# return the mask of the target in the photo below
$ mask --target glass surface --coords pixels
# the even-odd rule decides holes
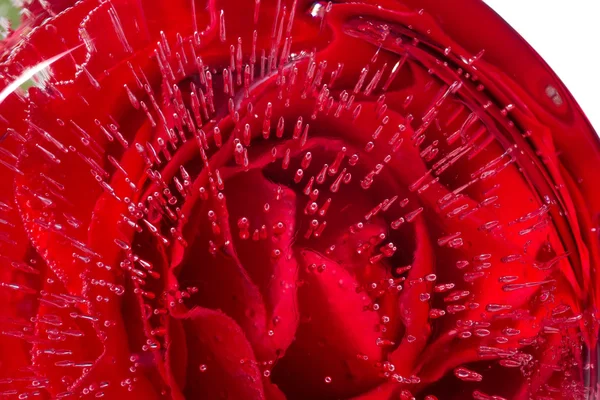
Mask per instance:
[[[241,1],[168,1],[113,0],[109,2],[56,0],[27,4],[20,27],[0,44],[0,395],[21,399],[355,399],[360,400],[399,399],[598,399],[598,285],[599,139],[569,92],[537,54],[484,3],[474,0],[385,0],[363,3],[247,0]]]

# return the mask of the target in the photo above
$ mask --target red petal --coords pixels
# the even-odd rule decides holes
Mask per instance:
[[[351,398],[351,400],[393,400],[397,398],[392,396],[397,392],[400,386],[396,383],[384,383],[371,390],[367,392]]]
[[[36,389],[31,387],[29,378],[34,375],[28,369],[31,359],[30,353],[32,345],[30,341],[34,327],[32,320],[36,315],[38,304],[37,292],[42,285],[47,267],[30,244],[22,226],[22,222],[17,205],[14,200],[14,178],[23,172],[17,168],[16,158],[21,150],[23,138],[21,134],[26,114],[24,99],[17,94],[12,94],[0,103],[0,141],[0,332],[0,377],[17,379],[10,384],[11,389],[17,390],[19,394],[32,394],[36,392],[44,392],[42,388]],[[0,78],[0,88],[4,89],[8,79]],[[10,385],[3,385],[0,389],[1,392]],[[22,380],[17,378],[27,378]]]
[[[380,217],[369,220],[360,230],[351,232],[347,231],[336,240],[334,250],[326,253],[329,258],[345,269],[357,282],[358,286],[357,290],[366,291],[374,304],[379,305],[378,313],[381,317],[380,326],[382,338],[394,343],[386,346],[386,350],[391,350],[402,342],[403,319],[399,303],[402,293],[396,284],[390,284],[390,280],[396,281],[390,265],[394,265],[394,261],[384,258],[378,261],[374,261],[373,257],[381,254],[380,250],[383,246],[383,237],[390,243],[390,236],[397,243],[392,233],[386,229],[386,222]],[[404,361],[402,365],[409,367],[410,363]],[[411,244],[406,243],[407,251]]]
[[[10,387],[20,393],[32,395],[36,392],[46,393],[43,387],[37,388],[31,388],[31,381],[36,379],[30,368],[32,344],[36,342],[35,327],[35,320],[38,304],[38,292],[46,271],[46,267],[41,259],[35,255],[34,249],[29,248],[23,254],[19,254],[22,250],[20,244],[27,244],[26,239],[9,246],[7,242],[0,239],[0,362],[0,374],[5,384],[0,390]],[[18,236],[8,226],[0,230],[0,235],[8,234],[2,239],[10,240],[14,239],[18,240]]]
[[[489,333],[483,336],[476,334],[477,327],[456,329],[449,340],[439,340],[431,344],[421,356],[418,376],[421,378],[421,386],[432,385],[446,374],[452,377],[443,379],[457,379],[450,371],[460,366],[473,370],[470,366],[475,365],[478,372],[500,367],[495,373],[484,373],[482,385],[473,387],[489,394],[505,396],[509,398],[528,398],[532,394],[544,389],[545,385],[560,386],[567,375],[570,382],[582,382],[581,371],[573,365],[564,365],[562,356],[570,355],[577,361],[579,357],[572,347],[579,339],[575,329],[582,320],[579,307],[567,282],[562,278],[555,283],[556,287],[547,293],[549,297],[537,296],[530,303],[531,315],[522,309],[511,318],[499,318],[481,319],[474,322],[488,322],[486,329]],[[513,378],[511,374],[520,367],[525,370],[533,369],[537,372],[530,377],[519,372]],[[473,332],[472,336],[459,339],[457,333],[466,331]],[[495,383],[508,381],[514,381],[514,385],[502,386]],[[506,342],[498,342],[496,338],[507,338]],[[507,329],[511,329],[516,335],[507,334]],[[424,392],[430,388],[425,386]],[[536,370],[538,365],[543,367]]]
[[[458,379],[453,371],[433,382],[430,386],[425,387],[419,394],[424,397],[430,395],[435,396],[439,399],[458,400],[462,400],[466,398],[473,398],[478,393],[482,394],[481,398],[486,395],[495,400],[523,400],[532,398],[528,395],[524,397],[519,395],[519,390],[522,386],[514,383],[523,381],[523,374],[519,368],[505,368],[494,362],[483,361],[465,365],[462,367],[477,373],[483,376],[482,382],[464,382]]]
[[[95,317],[87,314],[82,309],[84,299],[70,296],[62,284],[49,270],[43,287],[40,291],[41,295],[39,308],[35,319],[35,339],[33,339],[32,358],[31,362],[41,377],[48,380],[46,387],[53,397],[70,391],[72,387],[81,376],[84,369],[93,366],[103,350],[102,344],[97,338],[93,325]]]
[[[296,232],[295,216],[296,210],[296,194],[291,190],[269,182],[258,169],[225,180],[225,191],[228,201],[230,224],[238,223],[243,217],[248,219],[248,237],[244,239],[244,229],[233,229],[239,232],[232,234],[235,250],[244,268],[262,294],[267,312],[271,320],[266,322],[268,329],[273,331],[272,341],[275,347],[284,352],[291,342],[296,330],[298,319],[296,294],[297,262],[291,246]],[[256,230],[260,230],[266,227],[266,239],[253,240],[252,236]]]
[[[175,318],[168,318],[168,334],[166,350],[166,358],[165,362],[170,382],[170,385],[175,393],[173,396],[176,398],[184,398],[181,392],[186,386],[187,379],[188,353],[188,349],[186,341],[186,333],[182,321]]]
[[[281,200],[275,201],[278,186],[268,182],[258,170],[245,174],[237,173],[229,180],[224,172],[226,198],[203,205],[189,219],[193,222],[186,226],[185,236],[197,239],[189,244],[185,260],[176,270],[179,287],[197,286],[199,292],[191,297],[192,303],[215,309],[221,309],[238,322],[247,335],[259,359],[273,360],[287,348],[293,337],[297,323],[295,279],[297,266],[290,247],[295,225],[293,214],[295,210],[295,195],[288,189],[281,189]],[[243,216],[248,217],[253,230],[265,225],[266,238],[259,240],[241,239],[236,225]],[[217,233],[211,230],[211,223],[206,215],[212,210],[219,215]],[[209,240],[224,248],[211,255]],[[279,234],[273,234],[274,226],[283,221],[285,226]],[[264,212],[265,202],[270,202],[269,213]],[[253,192],[253,196],[249,199],[247,194]]]
[[[186,398],[195,398],[218,399],[223,397],[250,400],[254,399],[261,400],[265,399],[262,381],[262,375],[258,366],[251,346],[240,327],[232,319],[221,312],[197,307],[186,313],[176,317],[181,320],[186,337],[185,343],[173,342],[172,347],[183,345],[187,347],[188,358],[186,372],[186,384],[183,390]]]
[[[0,56],[5,64],[9,76],[17,77],[31,67],[56,56],[68,50],[80,47],[71,54],[82,61],[85,53],[80,46],[81,42],[78,33],[79,25],[83,18],[94,8],[94,1],[80,1],[76,6],[68,9],[61,13],[60,18],[49,18],[43,21],[39,19],[27,21],[20,29],[8,38],[6,44],[12,47],[14,51],[6,52]],[[67,57],[63,57],[52,64],[52,74],[57,81],[72,79],[75,72],[75,67],[71,59]],[[41,22],[40,26],[30,29]],[[7,46],[5,50],[11,48]],[[37,4],[40,2],[32,2]]]
[[[269,379],[265,378],[263,381],[266,400],[287,400],[287,398],[284,393],[280,390],[278,386],[272,383],[271,383]]]
[[[28,1],[23,4],[23,17],[25,23],[32,22],[31,20],[36,20],[39,22],[49,17],[54,16],[62,12],[67,8],[71,6],[75,3],[75,0],[52,0],[48,1]]]
[[[420,299],[422,293],[431,293],[433,283],[424,279],[435,271],[435,261],[428,231],[423,218],[418,218],[415,222],[415,231],[417,247],[415,251],[413,262],[399,302],[400,314],[405,327],[404,336],[401,340],[399,347],[390,355],[389,360],[395,365],[397,373],[403,376],[408,376],[414,373],[414,368],[419,361],[419,357],[426,345],[431,331],[429,320],[430,303]]]
[[[295,341],[273,370],[273,379],[291,399],[317,398],[329,396],[337,398],[350,396],[369,389],[379,381],[379,372],[375,365],[381,361],[382,353],[377,341],[380,336],[376,330],[380,321],[378,313],[369,309],[372,301],[366,293],[357,291],[358,284],[347,271],[328,259],[316,253],[307,250],[302,252],[303,264],[301,275],[303,284],[299,290],[301,321]]]

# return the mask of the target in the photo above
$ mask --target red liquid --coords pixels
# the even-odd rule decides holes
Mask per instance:
[[[595,182],[600,150],[597,137],[566,89],[534,52],[484,4],[465,0],[446,5],[433,1],[376,4],[243,2],[154,4],[120,0],[98,6],[87,0],[74,6],[53,2],[44,10],[34,7],[23,28],[1,44],[7,85],[29,68],[58,54],[43,82],[26,96],[8,91],[0,107],[2,130],[0,209],[0,393],[18,398],[247,399],[590,399],[598,397],[597,218],[600,202]]]

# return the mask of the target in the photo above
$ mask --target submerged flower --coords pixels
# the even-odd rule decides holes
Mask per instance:
[[[420,0],[313,3],[295,0],[49,1],[29,4],[22,26],[0,44],[0,395],[18,398],[201,399],[582,399],[597,396],[598,280],[598,189],[599,141],[571,96],[540,58],[484,4],[475,0]],[[36,84],[26,94],[17,86],[32,76]]]

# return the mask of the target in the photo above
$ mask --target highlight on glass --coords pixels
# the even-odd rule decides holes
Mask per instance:
[[[600,398],[598,375],[600,223],[600,140],[567,89],[533,49],[480,0],[366,0],[362,2],[287,0],[36,0],[22,4],[16,23],[3,20],[0,47],[0,399],[407,400],[591,400]]]

